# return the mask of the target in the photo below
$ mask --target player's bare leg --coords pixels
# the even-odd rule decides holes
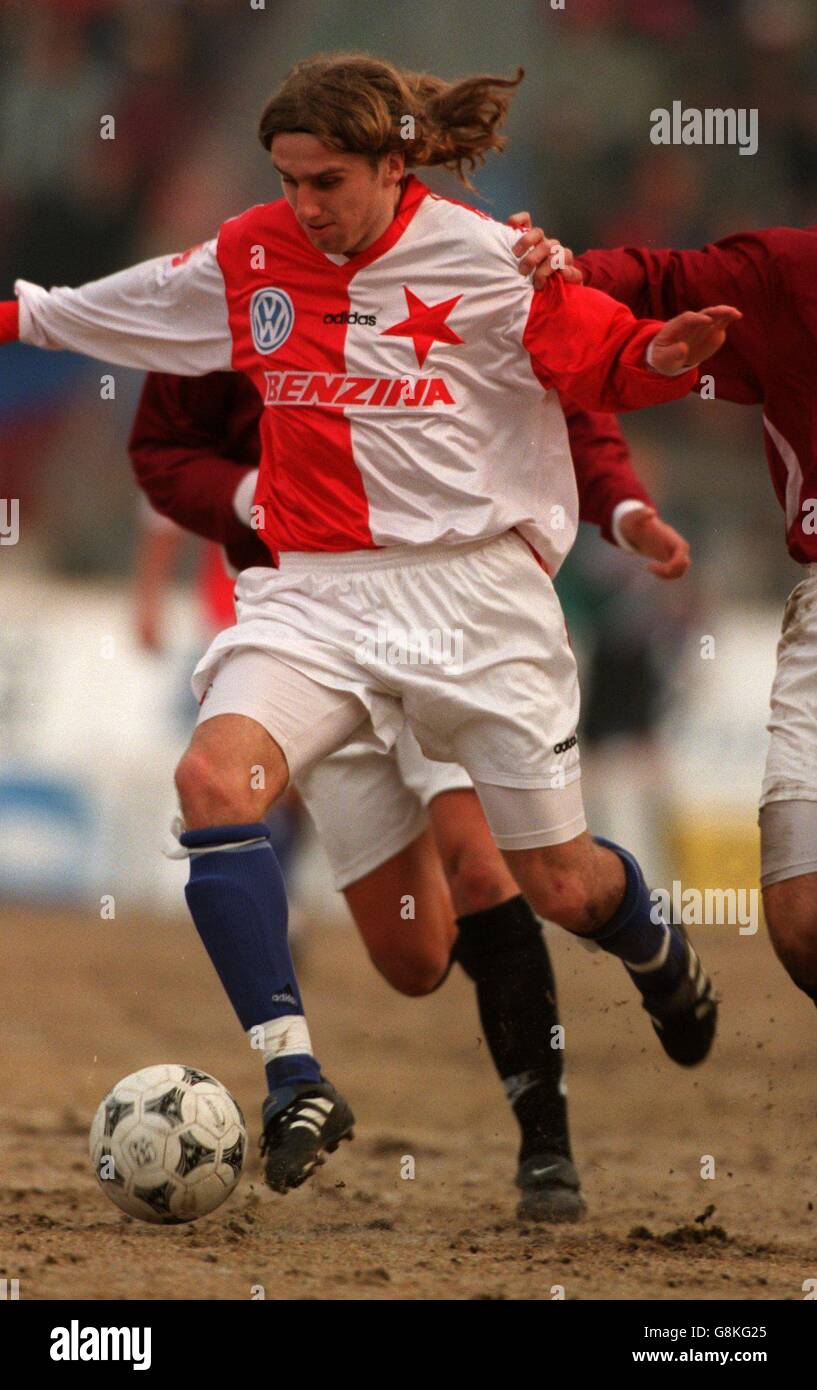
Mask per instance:
[[[438,987],[447,973],[457,932],[453,905],[431,829],[427,828],[401,851],[342,890],[373,965],[395,990],[412,997],[426,995]],[[406,897],[411,898],[410,915],[406,913]]]
[[[794,984],[817,1005],[817,803],[811,787],[795,779],[795,768],[801,767],[800,779],[806,779],[811,762],[809,737],[813,738],[814,708],[811,693],[813,674],[804,671],[801,681],[808,684],[800,705],[789,696],[786,701],[776,689],[786,678],[788,668],[797,657],[796,643],[782,644],[778,657],[778,673],[772,695],[773,730],[764,788],[770,783],[771,798],[762,800],[759,819],[761,846],[761,880],[765,915],[772,946]],[[789,678],[788,691],[793,687]]]
[[[591,838],[586,832],[563,844],[506,852],[507,863],[537,912],[575,934],[595,941],[602,949],[620,958],[640,993],[655,1030],[667,1054],[681,1065],[694,1065],[706,1058],[714,1038],[717,1010],[710,982],[682,929],[663,920],[659,908],[653,905],[636,860],[625,850]]]
[[[217,714],[199,725],[177,769],[176,782],[186,829],[180,838],[191,859],[191,872],[185,895],[198,932],[252,1045],[263,1053],[269,1089],[262,1113],[266,1181],[281,1193],[301,1184],[343,1138],[351,1138],[354,1118],[348,1104],[323,1077],[313,1052],[287,939],[287,899],[283,880],[263,817],[288,783],[289,773],[284,752],[260,723],[241,714]]]
[[[612,916],[622,902],[625,888],[625,871],[620,855],[595,841],[585,832],[566,843],[515,851],[505,850],[505,858],[514,877],[530,895],[539,914],[578,935],[592,937]]]
[[[763,903],[770,938],[776,954],[795,984],[817,1005],[817,872],[794,876],[763,887]]]

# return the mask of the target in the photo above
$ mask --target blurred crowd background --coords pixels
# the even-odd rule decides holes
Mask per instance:
[[[510,75],[521,61],[527,75],[511,106],[508,150],[475,176],[483,208],[501,219],[521,207],[573,248],[628,243],[693,246],[739,229],[817,222],[817,3],[813,0],[564,0],[563,9],[547,0],[387,0],[124,0],[0,0],[0,298],[10,297],[16,276],[46,284],[79,284],[148,256],[182,249],[212,235],[225,217],[281,191],[254,133],[259,110],[292,61],[317,51],[361,48],[449,78],[480,70]],[[694,575],[677,588],[662,585],[591,536],[582,536],[562,575],[562,592],[574,628],[610,664],[618,649],[620,680],[598,680],[588,692],[589,736],[650,730],[665,694],[680,633],[713,630],[714,614],[739,609],[775,614],[798,573],[786,556],[782,515],[773,494],[763,455],[760,411],[695,399],[625,420],[637,461],[667,515],[693,541]],[[19,346],[4,352],[0,382],[0,497],[20,498],[21,542],[0,552],[4,572],[125,584],[143,526],[124,448],[141,377],[115,369],[116,400],[100,399],[101,365]],[[695,107],[757,107],[759,152],[746,158],[734,147],[657,147],[650,143],[650,111],[678,100]],[[433,186],[459,194],[447,175],[431,174]],[[115,118],[115,139],[101,139],[101,119]]]

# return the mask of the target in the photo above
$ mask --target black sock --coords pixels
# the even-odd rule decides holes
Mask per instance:
[[[522,1132],[521,1161],[535,1153],[547,1152],[571,1157],[566,1102],[562,1089],[562,1049],[551,1045],[556,1035],[551,1031],[559,1024],[554,977],[541,926],[524,897],[519,895],[495,907],[458,917],[459,935],[453,954],[476,985],[479,1013],[487,1045]]]

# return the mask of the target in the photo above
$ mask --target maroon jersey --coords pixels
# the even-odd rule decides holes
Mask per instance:
[[[270,553],[260,539],[239,520],[232,506],[235,490],[245,473],[258,465],[260,446],[258,428],[263,408],[257,390],[242,372],[216,372],[200,378],[151,373],[146,378],[129,442],[129,451],[137,479],[154,508],[186,529],[225,545],[234,568],[271,564]],[[614,415],[564,405],[579,494],[580,519],[598,525],[610,541],[612,512],[621,500],[636,499],[652,507],[652,500],[632,467],[628,447]]]
[[[788,548],[793,558],[802,563],[817,562],[817,229],[776,228],[733,235],[698,250],[653,250],[635,247],[590,251],[577,258],[586,282],[627,304],[634,313],[671,317],[683,311],[727,302],[743,312],[743,320],[731,326],[723,347],[702,366],[702,383],[711,375],[716,397],[738,403],[763,405],[764,441],[774,488],[785,514]]]
[[[232,501],[241,478],[258,466],[260,457],[259,421],[262,407],[258,392],[242,373],[216,372],[198,378],[150,372],[144,383],[128,446],[136,477],[154,509],[186,529],[224,545],[234,569],[273,563],[267,546],[236,516]]]
[[[649,507],[654,507],[653,500],[633,467],[628,445],[622,433],[615,415],[601,412],[591,412],[564,402],[564,409],[578,490],[580,521],[598,525],[604,538],[615,544],[611,527],[614,510],[620,501],[639,500]]]

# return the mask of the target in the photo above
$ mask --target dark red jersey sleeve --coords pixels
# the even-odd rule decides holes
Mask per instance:
[[[620,502],[631,499],[643,502],[645,506],[654,507],[654,502],[633,467],[628,444],[614,415],[600,412],[589,412],[565,402],[564,408],[578,489],[580,520],[599,526],[605,539],[615,544],[611,524],[614,510]]]
[[[243,375],[225,372],[191,378],[151,372],[145,380],[128,446],[136,478],[155,510],[196,534],[223,544],[236,568],[273,563],[269,552],[256,533],[240,521],[233,508],[234,493],[242,478],[259,464],[258,426],[261,404],[255,388]]]
[[[713,376],[715,395],[738,403],[755,403],[763,399],[762,385],[773,335],[772,327],[789,294],[785,281],[786,251],[793,238],[806,240],[809,263],[814,264],[816,235],[787,228],[776,228],[754,233],[735,234],[697,250],[650,249],[645,247],[626,247],[609,250],[591,250],[576,258],[586,283],[625,303],[637,315],[651,315],[668,318],[689,309],[696,310],[723,303],[739,308],[745,317],[730,327],[724,346],[701,366],[701,377]]]
[[[589,410],[628,411],[686,396],[697,379],[697,371],[691,370],[670,378],[652,370],[645,361],[646,348],[664,324],[655,320],[637,320],[627,308],[597,290],[566,283],[560,275],[550,277],[542,291],[534,293],[523,339],[537,377],[546,388],[555,387],[560,394]]]

